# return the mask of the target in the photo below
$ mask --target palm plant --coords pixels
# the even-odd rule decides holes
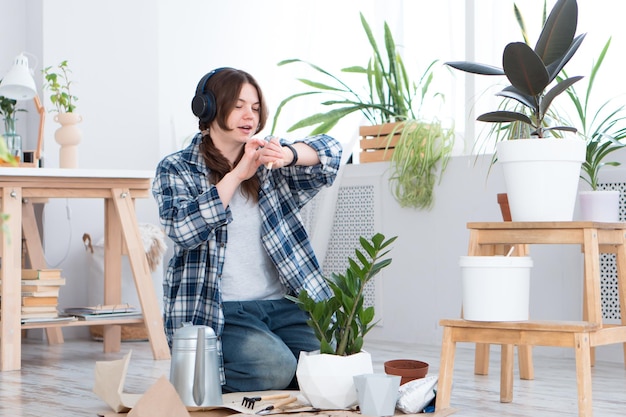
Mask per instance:
[[[307,65],[323,77],[318,80],[302,78],[297,79],[312,90],[294,94],[281,101],[273,118],[272,133],[282,110],[292,100],[308,96],[321,94],[330,98],[320,103],[331,108],[329,111],[308,116],[288,128],[288,132],[304,127],[317,126],[310,134],[328,133],[342,118],[359,111],[373,125],[417,118],[416,109],[420,108],[428,94],[434,75],[434,70],[437,60],[431,62],[420,76],[417,83],[411,81],[401,56],[397,49],[390,27],[384,22],[384,38],[385,50],[383,54],[379,48],[370,26],[361,12],[360,20],[372,50],[372,56],[369,60],[367,66],[352,66],[341,69],[342,73],[359,74],[366,76],[363,84],[368,88],[362,93],[362,87],[356,88],[349,85],[339,77],[315,64],[299,59],[289,59],[281,61],[277,65],[302,64]]]
[[[573,86],[566,91],[575,108],[580,126],[579,133],[586,141],[586,158],[582,165],[582,179],[591,186],[592,190],[597,190],[598,186],[599,171],[605,166],[620,166],[619,162],[613,161],[607,162],[603,161],[608,155],[626,146],[622,141],[626,136],[626,108],[624,104],[614,105],[614,99],[607,100],[594,111],[590,109],[590,98],[596,77],[604,60],[612,39],[609,38],[592,66],[585,94],[582,98]],[[563,76],[567,77],[565,71]]]

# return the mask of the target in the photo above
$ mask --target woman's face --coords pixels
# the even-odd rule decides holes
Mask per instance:
[[[260,105],[258,94],[255,87],[247,83],[242,86],[237,103],[227,119],[227,125],[230,131],[225,131],[220,128],[218,124],[214,121],[211,129],[214,140],[216,131],[219,132],[219,136],[229,139],[238,143],[244,143],[255,134],[259,125],[260,118],[259,113]]]

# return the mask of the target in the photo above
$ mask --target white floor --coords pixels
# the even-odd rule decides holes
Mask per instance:
[[[22,356],[22,369],[18,371],[0,372],[0,416],[48,416],[71,417],[95,416],[99,412],[109,411],[105,403],[92,393],[95,361],[118,360],[132,348],[132,354],[124,391],[131,393],[144,393],[161,375],[169,375],[169,361],[154,361],[148,342],[124,342],[120,353],[103,354],[101,343],[87,340],[67,340],[64,344],[51,346],[42,341],[29,339],[24,342]],[[451,404],[457,411],[454,416],[509,417],[560,417],[577,415],[577,399],[574,360],[535,355],[535,379],[531,381],[518,380],[516,372],[513,403],[503,404],[499,402],[499,348],[492,347],[490,376],[473,375],[473,345],[459,344],[457,355]],[[594,415],[598,417],[626,416],[626,371],[622,363],[598,361],[593,371],[593,393]],[[376,342],[368,342],[365,348],[372,354],[376,372],[383,372],[383,364],[385,360],[405,358],[422,360],[430,364],[429,375],[436,374],[439,366],[439,347]]]

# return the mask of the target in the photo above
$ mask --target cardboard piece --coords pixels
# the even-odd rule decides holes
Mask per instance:
[[[133,394],[123,393],[124,383],[132,350],[121,359],[112,361],[97,361],[95,367],[95,380],[93,392],[117,413],[128,411],[135,405],[141,396],[141,394]]]
[[[190,417],[190,415],[174,387],[166,377],[162,376],[156,383],[152,385],[129,412],[127,417],[154,417],[158,416],[177,417]]]

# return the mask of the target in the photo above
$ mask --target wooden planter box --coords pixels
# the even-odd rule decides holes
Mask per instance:
[[[392,136],[394,130],[401,122],[395,123],[389,123],[381,125],[367,126],[362,126],[359,128],[360,142],[360,147],[361,151],[359,157],[360,163],[387,161],[391,160],[395,146],[400,137],[401,129],[397,129]]]

